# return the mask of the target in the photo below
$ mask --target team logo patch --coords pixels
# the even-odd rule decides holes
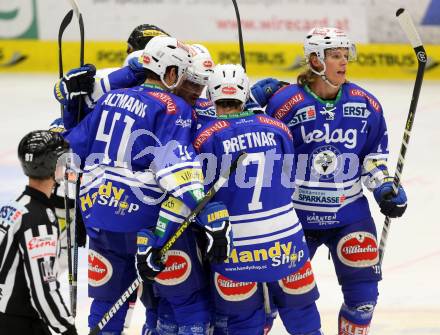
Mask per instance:
[[[184,282],[189,276],[191,272],[192,265],[189,256],[184,252],[180,250],[171,250],[167,252],[167,258],[165,264],[165,268],[159,275],[155,277],[155,281],[160,284],[169,286],[176,285]]]
[[[331,104],[324,107],[323,105],[321,112],[320,110],[320,114],[324,116],[327,121],[331,121],[335,119],[335,113],[336,107],[335,107]]]
[[[196,138],[193,143],[194,148],[198,151],[200,151],[200,149],[203,144],[206,140],[215,133],[220,131],[230,126],[230,123],[226,121],[217,121],[211,126],[202,131]]]
[[[217,291],[222,298],[227,301],[242,301],[247,299],[251,297],[257,290],[257,282],[238,282],[228,278],[216,272],[214,276],[215,286]]]
[[[375,236],[370,233],[362,231],[351,233],[345,236],[338,242],[337,249],[337,253],[339,258],[345,265],[353,267],[369,267],[377,264],[379,257],[377,243]]]
[[[289,294],[296,295],[303,294],[308,292],[312,290],[316,285],[312,268],[310,260],[308,260],[301,269],[294,273],[285,277],[278,281],[280,286],[284,292]]]
[[[94,287],[101,286],[105,284],[110,280],[112,276],[113,270],[111,263],[103,256],[94,250],[89,249],[88,258],[88,275],[89,285]]]
[[[330,145],[320,147],[314,150],[310,158],[310,162],[311,170],[312,174],[319,180],[328,180],[334,178],[342,169],[343,165],[341,159],[341,154],[337,148]]]
[[[304,100],[304,95],[300,92],[293,96],[288,99],[283,105],[276,110],[273,116],[277,119],[282,119],[290,112],[293,107]]]
[[[340,331],[344,334],[351,335],[368,335],[369,333],[370,324],[364,325],[359,325],[351,322],[343,317],[340,317],[339,323],[340,323],[339,327]]]

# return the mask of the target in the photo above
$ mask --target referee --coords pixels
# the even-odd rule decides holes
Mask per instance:
[[[74,324],[74,320],[66,306],[60,293],[57,278],[57,257],[59,250],[58,237],[59,233],[53,207],[49,198],[55,183],[54,177],[57,160],[61,154],[68,150],[68,145],[59,134],[42,130],[29,133],[21,141],[18,148],[18,156],[25,174],[29,177],[29,182],[24,191],[17,200],[0,207],[0,329],[2,334],[50,335],[49,326],[56,334],[77,335]]]

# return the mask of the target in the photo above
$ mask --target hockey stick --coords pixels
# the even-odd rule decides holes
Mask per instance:
[[[236,15],[238,30],[238,34],[240,50],[241,63],[242,67],[246,70],[245,56],[244,49],[242,33],[241,22],[238,6],[236,0],[232,0],[234,7]]]
[[[80,33],[80,66],[81,68],[84,64],[84,25],[82,13],[80,11],[79,6],[76,0],[69,0],[69,2],[78,20],[79,27]],[[77,116],[78,124],[81,119],[82,109],[82,99],[80,99],[79,103],[78,114],[78,118]]]
[[[65,16],[62,21],[59,28],[58,37],[58,55],[59,75],[60,80],[63,76],[63,69],[62,48],[62,37],[64,33],[65,30],[70,23],[72,19],[73,15],[73,10],[70,10]],[[61,113],[61,117],[63,117],[64,112],[64,108],[63,104],[60,104]]]
[[[68,276],[69,288],[70,302],[71,312],[74,318],[76,315],[76,301],[74,285],[76,288],[76,280],[73,279],[72,268],[72,250],[71,233],[72,219],[70,215],[69,194],[69,178],[71,170],[69,166],[70,162],[66,162],[66,170],[64,176],[64,201],[65,207],[67,248],[68,268]],[[62,39],[65,30],[71,22],[73,15],[73,9],[70,9],[61,22],[58,34],[58,56],[59,74],[59,78],[63,77]],[[61,103],[61,117],[63,117],[64,111],[64,107]]]
[[[70,251],[71,267],[69,265],[69,283],[71,302],[71,310],[74,317],[76,316],[77,296],[77,288],[78,266],[78,246],[76,232],[76,223],[74,220],[73,228],[74,226],[73,255],[73,262],[72,264],[71,253]],[[78,20],[80,35],[80,66],[84,66],[84,27],[83,18],[76,0],[69,0],[69,2]],[[67,238],[68,250],[71,250],[72,246],[72,240],[71,231],[69,225],[67,233]],[[80,98],[78,108],[78,118],[77,116],[78,124],[81,119],[82,109],[82,100]],[[76,184],[76,194],[80,194],[79,193],[79,180],[77,177]],[[77,210],[76,205],[77,207],[76,195],[75,196],[75,214]],[[69,258],[69,252],[68,254],[68,260]]]
[[[224,186],[232,173],[236,170],[239,163],[246,157],[246,153],[243,152],[233,161],[229,169],[224,172],[206,194],[200,202],[179,227],[170,239],[165,244],[161,249],[159,253],[163,259],[167,253],[177,240],[194,220],[200,212],[215,195],[220,188]],[[138,276],[132,283],[110,309],[110,310],[106,312],[97,326],[90,331],[89,335],[97,335],[117,312],[139,286],[143,282]]]
[[[74,214],[73,219],[70,214],[70,210],[69,183],[73,183],[76,187],[77,181],[77,173],[71,166],[72,162],[70,156],[66,162],[66,167],[64,175],[64,197],[66,224],[67,251],[68,259],[68,280],[69,284],[70,304],[72,316],[76,318],[76,305],[77,299],[76,295],[77,291],[77,279],[75,275],[75,271],[72,271],[75,265],[75,263],[72,264],[72,230],[71,232],[72,223],[76,222],[75,218],[76,210],[74,205]],[[74,194],[72,198],[74,199],[74,203],[76,204],[76,194]],[[74,230],[74,237],[76,230],[75,224],[73,224]]]
[[[426,53],[421,40],[412,20],[406,9],[401,8],[397,10],[396,15],[400,25],[410,42],[417,57],[418,65],[416,79],[414,85],[412,96],[402,141],[395,174],[393,181],[393,191],[396,195],[401,182],[401,177],[405,161],[405,158],[408,146],[420,92],[423,80],[423,78],[427,57]],[[379,249],[379,267],[382,264],[387,240],[391,222],[390,218],[386,216],[382,232]]]

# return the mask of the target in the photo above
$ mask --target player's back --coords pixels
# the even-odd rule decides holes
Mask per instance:
[[[67,137],[74,152],[78,154],[84,164],[84,173],[81,184],[80,197],[80,205],[86,225],[113,231],[136,231],[146,225],[155,223],[159,206],[164,194],[157,181],[156,172],[166,165],[174,165],[180,158],[174,155],[174,151],[180,143],[190,144],[191,130],[191,108],[181,99],[158,88],[140,86],[134,88],[111,91],[100,99],[95,110],[84,119],[78,126],[71,130]],[[186,151],[182,145],[181,151]]]
[[[208,164],[205,175],[207,180],[214,179],[209,173],[215,165],[217,173],[242,152],[246,152],[247,156],[230,177],[227,186],[219,190],[214,199],[224,202],[228,208],[234,236],[234,249],[227,263],[215,266],[216,271],[232,279],[240,281],[275,281],[293,272],[296,267],[301,265],[307,260],[308,252],[303,237],[302,228],[295,214],[291,200],[294,189],[293,185],[295,170],[293,163],[294,155],[291,133],[283,123],[270,117],[248,111],[226,118],[219,117],[216,121],[209,123],[199,130],[193,144],[196,150],[201,153],[211,153],[218,158],[216,162]]]

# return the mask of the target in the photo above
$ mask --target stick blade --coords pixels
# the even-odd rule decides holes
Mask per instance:
[[[411,17],[408,12],[403,8],[399,8],[396,12],[396,17],[403,31],[404,31],[412,46],[415,48],[422,46],[422,42],[420,37],[417,31],[413,21]]]

